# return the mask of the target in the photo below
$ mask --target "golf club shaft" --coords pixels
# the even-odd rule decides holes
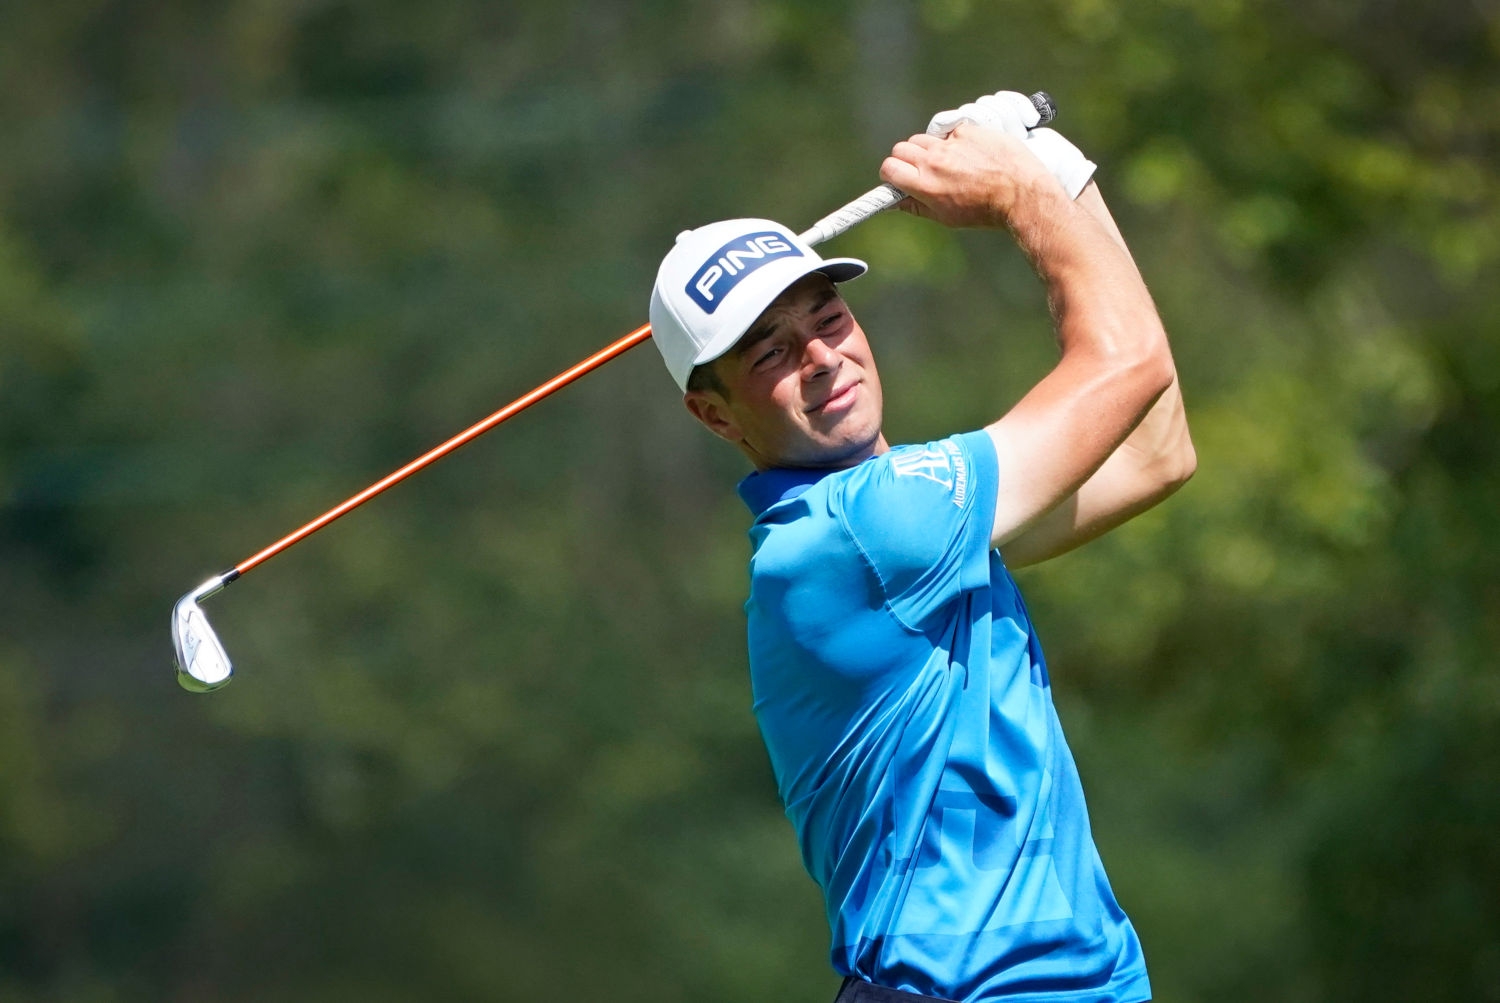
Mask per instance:
[[[651,337],[650,325],[642,326],[461,432],[223,573],[221,587],[344,515],[416,472],[445,456],[540,400]],[[850,203],[833,214],[839,221],[838,233],[894,203],[903,197],[899,194],[879,205],[867,195]],[[802,238],[810,244],[819,243],[827,237],[811,231]]]
[[[221,574],[215,591],[415,473],[497,426],[509,418],[651,337],[650,325],[643,325],[420,456],[284,537]],[[815,245],[844,232],[873,215],[895,205],[906,196],[892,185],[881,185],[847,204],[800,235],[805,244]],[[1030,98],[1041,114],[1041,125],[1051,121],[1056,115],[1055,105],[1045,92],[1036,92]]]
[[[225,584],[279,553],[413,474],[464,445],[535,403],[648,339],[651,333],[649,325],[643,325],[420,456],[286,536],[236,565],[225,576]]]

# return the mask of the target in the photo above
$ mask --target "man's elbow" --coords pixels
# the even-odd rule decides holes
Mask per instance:
[[[1196,451],[1190,438],[1184,431],[1183,442],[1175,452],[1165,476],[1170,487],[1169,492],[1174,492],[1189,481],[1197,469]]]
[[[1113,361],[1111,378],[1136,412],[1135,422],[1139,422],[1171,386],[1176,377],[1175,368],[1170,352],[1164,346],[1160,350],[1146,349],[1130,357],[1118,358]]]
[[[1196,452],[1187,430],[1183,427],[1180,440],[1171,448],[1158,455],[1152,466],[1151,477],[1155,484],[1154,497],[1158,501],[1173,494],[1190,480],[1197,468]]]

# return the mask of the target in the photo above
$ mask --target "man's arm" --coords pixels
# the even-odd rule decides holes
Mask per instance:
[[[1073,498],[1126,440],[1174,383],[1175,372],[1159,318],[1136,268],[1112,227],[1084,206],[1074,202],[1022,141],[1004,133],[964,123],[944,139],[919,135],[897,145],[882,166],[882,177],[913,197],[908,209],[951,226],[1007,226],[1045,283],[1063,354],[1056,367],[999,420],[986,428],[996,448],[1001,480],[991,542],[1007,548],[1065,501]]]
[[[1084,544],[1158,504],[1184,484],[1196,470],[1196,456],[1189,431],[1175,369],[1172,383],[1127,438],[1079,490],[1007,543],[1005,554],[1007,565],[1014,568],[1042,562]],[[1076,201],[1099,220],[1122,250],[1129,251],[1096,186],[1091,182]]]

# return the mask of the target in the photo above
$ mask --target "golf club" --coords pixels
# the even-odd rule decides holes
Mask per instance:
[[[650,325],[643,325],[410,462],[272,544],[188,592],[177,601],[171,617],[178,683],[191,692],[210,692],[227,684],[232,674],[232,663],[198,603],[217,593],[256,566],[288,548],[406,478],[478,437],[521,411],[648,339],[651,335]],[[812,246],[840,235],[872,215],[897,205],[906,195],[890,184],[882,184],[816,222],[799,239]],[[1040,115],[1039,126],[1055,120],[1056,106],[1046,92],[1038,91],[1030,96]]]

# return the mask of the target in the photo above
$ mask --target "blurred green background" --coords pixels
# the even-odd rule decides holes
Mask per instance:
[[[636,3],[347,0],[15,0],[0,7],[0,993],[5,1001],[622,1000],[827,1001],[835,989],[819,895],[801,868],[750,713],[742,619],[748,516],[732,491],[743,461],[690,422],[652,348],[639,349],[249,576],[208,608],[241,673],[221,695],[190,697],[173,683],[167,614],[180,594],[644,320],[655,265],[679,230],[722,216],[767,215],[799,228],[872,185],[882,155],[935,111],[1002,87],[1052,91],[1063,131],[1090,155],[1172,333],[1200,457],[1198,477],[1167,505],[1098,543],[1023,575],[1114,887],[1141,932],[1159,1001],[1500,1000],[1500,180],[1500,14],[1480,0],[1141,0]],[[1045,371],[1055,353],[1040,289],[1008,239],[887,215],[830,245],[875,266],[847,291],[881,358],[893,442],[935,437],[990,421]]]

